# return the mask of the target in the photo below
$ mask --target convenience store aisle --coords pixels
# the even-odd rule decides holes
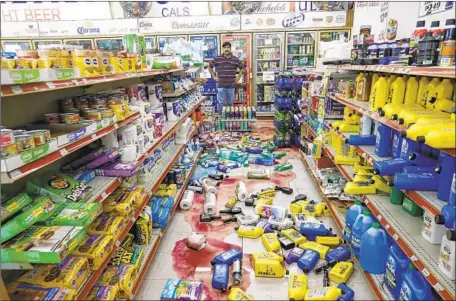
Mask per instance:
[[[288,300],[288,278],[259,278],[255,277],[252,264],[252,253],[265,251],[260,238],[256,239],[239,238],[234,229],[235,223],[225,224],[221,221],[214,221],[210,223],[199,223],[199,217],[203,209],[204,195],[196,194],[193,208],[188,212],[180,211],[176,212],[148,270],[135,299],[142,300],[159,300],[166,281],[171,278],[201,280],[204,284],[204,292],[203,299],[208,300],[224,300],[228,296],[211,287],[212,274],[210,261],[218,254],[234,246],[241,246],[244,254],[243,265],[243,281],[242,288],[257,300]],[[228,197],[234,194],[236,184],[240,179],[245,182],[250,193],[260,189],[279,185],[293,188],[293,195],[286,195],[277,191],[273,205],[287,207],[292,199],[299,194],[305,194],[308,198],[320,201],[321,197],[313,180],[302,163],[298,149],[286,149],[287,156],[281,159],[280,163],[288,162],[293,165],[293,170],[284,172],[274,172],[273,167],[269,167],[272,176],[270,180],[251,180],[246,177],[249,168],[265,168],[258,166],[243,167],[232,171],[229,178],[224,181],[217,190],[218,210],[223,209]],[[359,267],[355,267],[355,271],[347,284],[355,291],[355,300],[372,300],[376,299],[372,291]],[[202,251],[195,251],[187,248],[185,243],[187,237],[192,231],[205,233],[207,237],[207,245]],[[309,287],[317,287],[322,286],[322,275],[309,274]],[[318,218],[337,233],[337,227],[331,217]],[[289,273],[302,273],[295,263],[288,267]],[[245,207],[243,203],[238,202],[236,206],[242,207],[244,213],[253,213],[252,207]],[[196,176],[202,175],[205,170],[199,166],[195,172]],[[262,134],[266,133],[262,126]]]

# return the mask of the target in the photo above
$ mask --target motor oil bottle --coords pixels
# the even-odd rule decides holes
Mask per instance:
[[[434,166],[416,166],[410,165],[412,166],[405,166],[403,169],[403,173],[435,173],[436,171],[436,167]]]
[[[337,288],[341,289],[342,293],[343,294],[339,297],[338,297],[337,301],[353,301],[354,299],[355,294],[354,290],[349,287],[344,283],[340,283],[337,287]]]
[[[285,261],[284,260],[283,256],[273,252],[258,252],[252,254],[253,260],[254,262],[258,260],[265,260],[263,259],[271,260],[275,260],[281,263],[281,262]]]
[[[403,104],[398,104],[389,106],[385,105],[383,108],[384,116],[389,119],[392,119],[392,116],[399,113],[401,109],[406,109],[410,107],[417,107],[416,103],[417,99],[418,82],[415,77],[411,76],[407,81],[403,102]],[[394,98],[391,103],[395,103]],[[393,93],[392,97],[395,95]]]
[[[360,252],[361,244],[361,238],[366,231],[372,226],[373,220],[371,216],[371,214],[369,210],[364,210],[362,215],[359,215],[356,219],[353,225],[352,230],[351,246],[351,250],[355,255],[359,256]]]
[[[440,163],[435,170],[436,173],[440,175],[438,188],[437,195],[438,199],[444,201],[448,201],[450,196],[452,185],[453,180],[454,182],[454,175],[456,171],[456,162],[455,157],[442,153]]]
[[[315,203],[314,208],[315,216],[318,217],[322,216],[324,213],[324,211],[327,205],[325,202],[320,202],[316,204]]]
[[[302,256],[305,251],[305,250],[298,247],[294,247],[289,253],[285,261],[289,265],[298,261],[301,256]]]
[[[399,294],[399,300],[435,300],[432,293],[431,287],[428,281],[414,265],[410,262],[408,271],[404,273],[402,282]]]
[[[428,102],[432,97],[436,97],[435,96],[437,86],[440,84],[440,79],[438,78],[432,78],[432,79],[427,85],[424,91],[423,96],[423,101],[422,106],[426,108],[428,108]],[[439,91],[440,94],[443,88],[443,86],[442,85],[439,89],[440,93]]]
[[[386,286],[391,293],[394,297],[394,300],[398,300],[401,286],[402,285],[403,275],[408,269],[410,261],[406,254],[401,250],[397,243],[393,243],[389,249],[388,256],[386,264],[386,268],[384,276],[384,282]]]
[[[302,206],[302,214],[306,216],[316,217],[315,210],[315,204],[311,203],[309,203],[307,204]]]
[[[440,244],[444,235],[445,235],[446,231],[446,229],[444,225],[440,225],[435,223],[435,217],[430,213],[426,211],[424,211],[423,220],[422,232],[421,233],[422,235],[429,243],[434,244]]]
[[[263,218],[267,218],[272,217],[281,219],[285,218],[288,214],[287,209],[282,207],[269,205],[259,205],[255,207],[255,213],[259,215]]]
[[[284,236],[282,236],[278,238],[282,249],[287,250],[289,250],[295,247],[295,245],[293,241],[288,238]]]
[[[388,90],[388,86],[387,79],[383,76],[381,76],[372,87],[369,100],[370,105],[369,109],[372,111],[377,111],[378,109],[383,107],[387,102]]]
[[[448,118],[450,114],[443,112],[439,112],[432,110],[428,109],[424,111],[422,111],[418,109],[410,109],[406,111],[404,110],[403,110],[399,113],[399,117],[397,121],[398,124],[403,125],[406,127],[409,127],[416,123],[418,119],[427,117],[428,118]]]
[[[450,114],[442,112],[438,112],[433,115],[425,115],[420,117],[416,119],[415,123],[410,125],[418,124],[437,123],[452,123],[452,121],[450,117]]]
[[[379,78],[379,74],[377,73],[373,73],[371,77],[371,84],[369,92],[370,91],[371,92],[369,93],[370,95],[373,90],[373,86],[375,85]]]
[[[452,122],[450,123],[437,123],[419,124],[415,124],[405,131],[405,135],[408,138],[416,141],[418,136],[425,136],[428,132],[432,130],[453,129],[455,128],[455,124]],[[401,135],[404,136],[404,134]]]
[[[393,74],[392,74],[388,76],[387,81],[387,87],[388,95],[389,95],[392,89],[392,85],[398,77],[397,75]],[[388,99],[387,102],[388,104]]]
[[[395,80],[391,85],[388,92],[388,97],[387,104],[382,108],[380,112],[380,116],[384,116],[386,115],[386,111],[388,111],[395,107],[395,106],[399,106],[403,104],[406,88],[406,84],[404,78],[399,76]]]
[[[226,264],[216,264],[213,266],[212,283],[212,287],[223,292],[224,292],[228,289],[229,271],[229,266]]]
[[[316,238],[316,236],[326,236],[332,234],[331,229],[327,229],[323,223],[319,221],[317,221],[309,220],[302,223],[300,229],[300,233],[306,237],[308,241],[314,241]]]
[[[230,290],[230,294],[229,294],[227,299],[230,301],[253,300],[254,300],[253,296],[249,294],[248,294],[240,288],[238,287],[232,287]]]
[[[392,187],[388,185],[387,181],[383,178],[381,176],[375,175],[371,178],[371,184],[373,184],[376,189],[389,194],[391,191]]]
[[[272,205],[273,201],[273,199],[269,197],[260,197],[260,198],[255,200],[254,202],[254,206],[268,205]]]
[[[376,137],[375,135],[369,135],[371,134],[367,135],[351,135],[344,141],[347,143],[351,145],[357,146],[364,145],[375,145]]]
[[[298,245],[305,242],[306,241],[306,237],[300,234],[299,232],[292,228],[293,229],[289,229],[283,230],[279,233],[284,236],[291,240],[295,245]]]
[[[254,226],[240,225],[242,226],[236,227],[235,226],[235,230],[237,227],[237,232],[239,237],[251,238],[254,239],[259,237],[264,233],[264,229],[260,227]]]
[[[373,185],[369,183],[371,182],[367,180],[365,181],[351,182],[347,182],[344,187],[344,193],[352,195],[369,194],[376,194],[376,189]]]
[[[394,176],[393,185],[398,189],[412,190],[431,191],[438,191],[438,185],[439,175],[432,173],[410,174],[412,173],[396,173]]]
[[[352,274],[354,270],[354,263],[350,261],[339,261],[335,266],[330,269],[329,273],[329,277],[330,281],[332,281],[336,283],[345,283],[348,281]]]
[[[342,132],[353,132],[358,133],[360,131],[360,127],[359,124],[350,124],[342,123],[339,127],[339,131]]]
[[[455,268],[455,258],[456,250],[455,245],[456,247],[455,238],[453,234],[455,229],[448,229],[446,235],[442,239],[440,251],[439,256],[439,261],[438,265],[440,270],[445,276],[451,280],[455,280],[456,269]],[[453,228],[456,226],[454,224]]]
[[[355,99],[359,101],[368,101],[369,99],[371,83],[371,79],[369,75],[362,72],[357,76],[356,82]]]
[[[350,259],[351,255],[350,249],[344,246],[339,246],[333,249],[332,249],[326,254],[325,259],[328,262],[333,260],[340,261],[346,261]]]
[[[328,251],[329,251],[329,247],[328,247],[312,241],[307,241],[307,242],[300,244],[299,247],[306,250],[311,250],[315,251],[319,253],[321,259],[323,259],[325,258]]]
[[[261,239],[263,244],[267,251],[275,252],[279,252],[281,249],[280,243],[278,239],[277,234],[273,233],[266,233],[261,235]]]
[[[255,276],[257,277],[276,278],[280,278],[288,274],[288,271],[286,271],[280,262],[276,260],[266,259],[258,259],[260,260],[255,260],[254,265]]]
[[[315,300],[316,301],[327,300],[331,300],[336,301],[342,294],[342,290],[335,286],[329,286],[327,287],[309,288],[306,293],[304,300],[309,301]]]
[[[307,290],[307,276],[302,274],[296,274],[292,273],[294,274],[290,274],[288,284],[288,296],[289,300],[293,300],[297,301],[300,300],[304,300],[305,295]]]
[[[293,214],[297,214],[302,212],[303,205],[306,205],[310,203],[310,201],[306,200],[302,200],[295,202],[289,205],[289,209]]]
[[[428,99],[428,101],[427,106],[433,98],[436,99],[440,98],[451,99],[453,95],[453,85],[451,79],[445,78],[443,80],[436,85],[433,91],[433,92]]]
[[[320,257],[319,253],[317,251],[311,250],[305,250],[304,252],[297,262],[298,267],[305,273],[309,273],[314,268],[318,261]]]
[[[432,157],[428,155],[424,155],[423,152],[413,152],[409,153],[408,161],[417,166],[437,166],[438,164],[438,159],[434,157]]]
[[[347,211],[345,216],[345,220],[344,235],[344,239],[349,243],[351,242],[352,226],[358,216],[358,215],[362,214],[363,210],[363,206],[361,201],[357,200],[356,200],[354,204]]]
[[[212,265],[217,264],[225,264],[229,265],[233,264],[234,261],[238,259],[242,259],[243,254],[242,251],[235,248],[232,248],[228,250],[214,257],[214,258],[211,262]]]
[[[341,243],[341,241],[339,237],[335,236],[317,236],[315,242],[329,247],[336,247],[340,245]]]
[[[364,271],[366,271],[372,274],[383,274],[385,271],[388,254],[388,244],[387,235],[385,231],[381,229],[379,223],[373,223],[371,227],[362,235],[361,240],[360,248],[359,259],[360,264]]]
[[[452,112],[455,107],[455,103],[453,100],[445,98],[432,98],[429,102],[432,109],[439,112],[443,112],[452,113]]]
[[[391,127],[388,126],[377,122],[377,132],[375,148],[375,152],[378,156],[383,157],[387,157],[390,155],[392,144],[392,138],[391,140],[392,131]]]
[[[349,165],[353,165],[360,162],[360,157],[356,155],[355,156],[347,155],[335,155],[334,158],[335,163],[338,164]]]
[[[416,140],[421,143],[425,143],[430,146],[436,148],[456,148],[456,128],[444,128],[446,129],[435,130],[431,130],[424,135],[417,136]]]

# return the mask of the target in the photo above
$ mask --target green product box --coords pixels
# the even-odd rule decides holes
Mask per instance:
[[[423,214],[423,209],[418,206],[418,205],[408,198],[409,197],[404,196],[403,200],[402,209],[412,216],[422,216]]]
[[[24,211],[9,221],[1,227],[0,244],[11,238],[30,227],[34,224],[41,221],[45,220],[51,216],[57,208],[57,205],[53,203],[48,195],[44,195],[38,197],[31,205],[23,210]]]
[[[48,219],[43,223],[46,225],[74,226],[81,226],[85,228],[87,226],[95,220],[102,212],[102,207],[101,203],[83,203],[67,202],[61,207]]]
[[[11,217],[21,210],[23,208],[28,205],[32,202],[32,198],[25,193],[22,193],[7,201],[2,207],[0,212],[1,220],[2,223],[7,219]]]
[[[60,226],[33,226],[2,245],[1,254],[1,263],[34,263],[53,264],[60,263],[66,257],[73,252],[74,249],[80,245],[82,241],[86,236],[86,230],[82,227]]]
[[[390,195],[390,201],[392,204],[401,205],[403,204],[404,195],[402,191],[399,189],[392,187],[392,189]]]

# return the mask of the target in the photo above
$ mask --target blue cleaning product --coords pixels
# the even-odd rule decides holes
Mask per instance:
[[[399,300],[435,300],[434,296],[433,296],[430,284],[411,262],[407,271],[404,273],[402,282],[399,294]]]
[[[408,161],[415,165],[420,166],[434,166],[438,165],[438,160],[435,158],[426,156],[420,153],[416,152],[413,152],[409,153]]]
[[[338,288],[342,291],[342,295],[339,296],[337,300],[338,301],[353,301],[354,299],[355,294],[354,290],[349,287],[344,283],[340,283],[337,287]]]
[[[313,250],[305,250],[305,251],[299,259],[297,263],[298,266],[304,273],[308,273],[315,267],[320,257],[320,253]]]
[[[455,216],[456,206],[451,201],[446,204],[446,205],[442,207],[440,215],[436,215],[434,218],[435,223],[440,225],[444,224],[447,229],[451,229],[453,226],[455,220]]]
[[[359,256],[360,249],[361,245],[361,239],[363,234],[372,226],[373,220],[371,216],[371,214],[369,210],[364,210],[362,214],[357,217],[352,227],[351,250],[355,255]]]
[[[384,282],[387,287],[393,296],[395,300],[398,300],[401,286],[402,285],[403,275],[408,269],[410,261],[406,254],[402,251],[395,241],[390,247],[388,257],[386,264],[386,270],[384,276]]]
[[[328,262],[333,260],[340,261],[347,261],[350,259],[351,255],[350,249],[344,246],[339,246],[333,249],[332,249],[326,254],[325,259]]]
[[[376,136],[374,135],[353,135],[349,136],[345,141],[345,142],[351,145],[357,146],[360,145],[375,145],[376,143]]]
[[[229,271],[229,266],[226,264],[216,264],[213,266],[212,283],[212,287],[216,289],[220,290],[224,292],[228,289]]]
[[[431,191],[437,191],[438,189],[439,175],[435,173],[422,173],[418,174],[414,173],[396,173],[393,180],[394,186],[398,189],[412,190]]]
[[[409,166],[405,166],[402,172],[405,173],[435,173],[436,167],[432,166],[415,166],[411,165]]]
[[[409,155],[412,152],[420,152],[421,148],[421,144],[408,138],[402,138],[401,148],[400,157],[401,158],[408,161]]]
[[[433,156],[433,151],[432,153],[433,148],[425,144],[422,144],[421,146],[420,153],[426,156]]]
[[[311,241],[315,241],[316,236],[328,236],[332,234],[332,229],[327,229],[323,223],[324,222],[314,221],[304,221],[306,222],[301,223],[300,229],[300,233],[305,236],[306,236],[307,240]]]
[[[293,263],[298,261],[301,256],[302,256],[305,251],[304,249],[297,247],[296,247],[292,249],[288,255],[285,261],[289,265]]]
[[[235,248],[232,248],[228,250],[214,257],[214,258],[211,262],[211,264],[223,264],[232,265],[234,261],[238,259],[242,260],[243,255],[242,251]]]
[[[162,207],[160,211],[159,216],[157,222],[157,227],[160,228],[165,228],[168,222],[171,211],[171,208]]]
[[[393,129],[392,132],[392,140],[393,138],[391,153],[391,157],[394,158],[399,158],[401,153],[402,142],[403,138],[400,136],[400,132],[396,130]]]
[[[384,274],[386,267],[386,263],[388,256],[388,246],[387,235],[385,231],[381,229],[379,223],[373,223],[371,228],[370,228],[362,235],[361,239],[359,261],[361,267],[366,271],[372,274]]]
[[[262,165],[266,166],[270,166],[274,165],[274,160],[275,159],[264,156],[262,156],[261,155],[252,159],[252,160],[251,164]]]
[[[377,122],[377,131],[375,147],[375,152],[378,156],[383,157],[387,157],[390,155],[392,144],[391,133],[392,129],[388,126]]]
[[[446,154],[442,156],[440,165],[436,168],[436,172],[440,175],[439,180],[437,195],[438,199],[444,201],[448,201],[449,199],[451,188],[452,186],[453,176],[456,170],[456,161],[454,157]]]
[[[411,165],[411,163],[406,160],[402,158],[396,158],[390,160],[376,161],[373,165],[373,170],[374,174],[384,176],[390,175],[394,175],[394,174],[402,171],[405,166]]]
[[[353,205],[347,210],[345,218],[345,224],[344,231],[343,236],[344,234],[344,239],[349,243],[351,242],[351,238],[352,228],[353,224],[358,216],[358,215],[362,214],[364,207],[363,209],[362,202],[358,200],[356,200],[354,205]]]

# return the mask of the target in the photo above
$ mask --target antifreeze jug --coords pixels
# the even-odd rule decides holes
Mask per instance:
[[[361,239],[363,234],[372,226],[373,220],[371,216],[371,214],[369,210],[364,210],[362,214],[357,217],[352,227],[351,248],[352,252],[356,255],[359,256],[361,244]]]
[[[411,262],[410,262],[408,271],[404,273],[399,295],[399,300],[435,300],[434,296],[433,296],[430,284]]]
[[[347,143],[351,145],[357,146],[362,145],[375,145],[376,143],[376,136],[374,135],[351,135],[344,141]]]
[[[388,254],[388,248],[387,235],[385,231],[381,229],[379,223],[373,223],[371,228],[369,229],[362,235],[361,240],[359,257],[360,265],[364,270],[372,274],[383,274],[385,271]]]
[[[386,265],[386,270],[384,276],[384,282],[387,287],[394,297],[395,300],[398,300],[399,296],[400,289],[402,284],[403,275],[408,269],[410,261],[406,254],[401,250],[397,243],[393,242],[394,243],[390,246]]]
[[[345,218],[346,223],[344,229],[344,238],[349,244],[351,241],[352,227],[358,215],[362,214],[363,210],[362,202],[358,200],[356,200],[354,205],[353,205],[347,210]]]
[[[439,166],[434,170],[440,175],[437,193],[437,198],[443,201],[448,201],[449,199],[451,189],[456,167],[456,161],[453,156],[442,153],[441,164],[440,162]]]
[[[394,176],[393,185],[398,189],[412,190],[431,191],[437,191],[439,179],[439,175],[432,173],[422,173],[418,174],[412,173],[396,173]]]
[[[317,252],[313,250],[305,250],[301,257],[299,259],[297,263],[298,267],[305,273],[309,273],[315,266],[319,260],[320,256],[321,255]]]
[[[391,137],[392,131],[391,127],[388,126],[377,122],[377,131],[375,148],[375,152],[378,156],[382,157],[386,157],[390,155],[391,148],[392,144],[392,140]]]
[[[300,233],[305,236],[306,236],[307,240],[311,241],[315,241],[316,236],[326,236],[332,234],[332,229],[327,229],[323,223],[318,221],[309,220],[302,223],[300,229]]]

